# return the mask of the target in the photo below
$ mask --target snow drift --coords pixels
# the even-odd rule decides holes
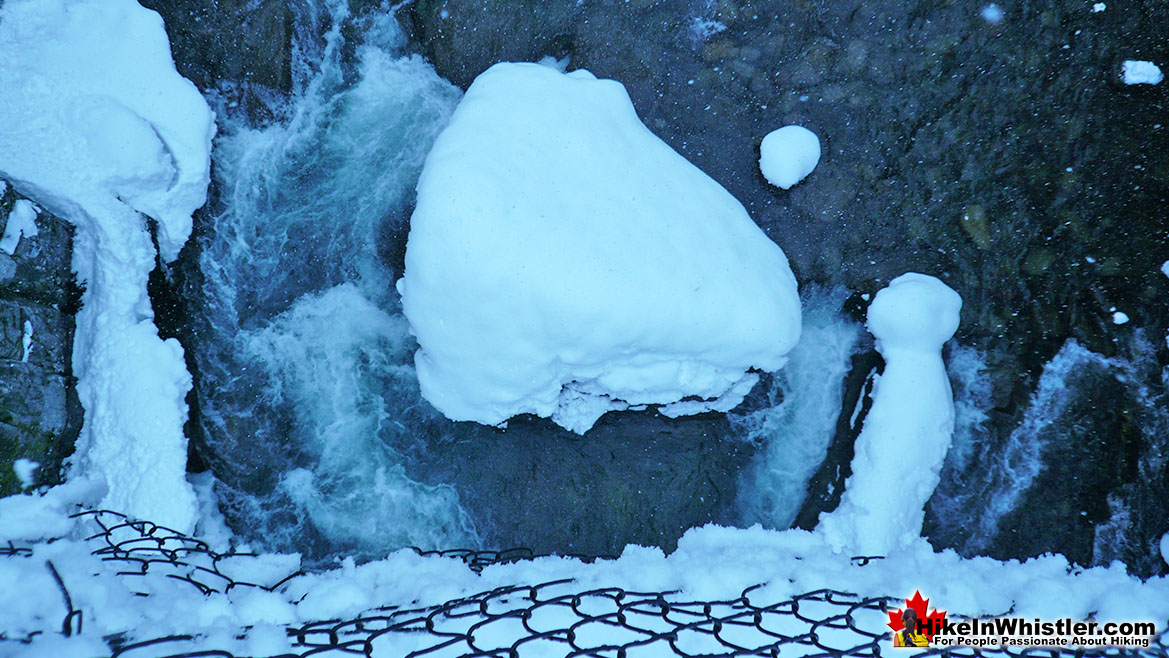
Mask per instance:
[[[581,70],[566,74],[541,65],[502,63],[491,68],[474,82],[426,160],[409,235],[404,276],[398,283],[405,313],[420,344],[415,360],[423,395],[449,418],[497,425],[518,414],[533,413],[582,434],[607,410],[662,403],[671,415],[734,408],[758,378],[749,369],[778,370],[798,338],[801,317],[795,279],[781,250],[768,239],[727,191],[653,135],[640,121],[623,86]]]

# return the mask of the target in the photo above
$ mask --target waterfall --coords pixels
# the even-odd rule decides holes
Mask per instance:
[[[474,500],[476,525],[468,513],[473,491],[505,491],[501,498],[533,495],[519,476],[506,487],[463,487],[468,471],[455,456],[439,469],[434,454],[464,455],[436,449],[496,438],[493,429],[447,422],[420,397],[411,359],[415,348],[392,284],[400,270],[414,186],[428,150],[461,96],[419,57],[404,55],[406,39],[391,12],[353,18],[344,0],[297,0],[293,60],[294,94],[270,125],[252,125],[223,107],[214,160],[218,204],[198,228],[199,271],[188,294],[197,308],[190,327],[200,429],[193,438],[219,480],[217,492],[236,531],[272,550],[297,550],[319,560],[340,554],[371,555],[409,544],[430,548],[476,545],[499,508],[497,499]],[[1153,348],[1135,342],[1105,356],[1074,341],[1068,341],[1037,376],[1030,399],[1014,400],[1012,408],[995,409],[992,392],[1003,393],[979,348],[951,344],[947,366],[955,394],[956,431],[938,490],[930,503],[930,539],[963,553],[1005,556],[1018,547],[997,545],[1014,523],[1026,532],[1029,516],[1046,513],[1032,501],[1058,451],[1102,428],[1123,426],[1124,436],[1105,450],[1126,471],[1092,486],[1109,492],[1085,512],[1089,554],[1099,561],[1147,554],[1148,538],[1165,534],[1164,518],[1151,518],[1166,493],[1166,383],[1148,369],[1157,366]],[[738,484],[738,520],[779,528],[790,527],[804,500],[810,479],[824,461],[840,416],[842,387],[864,333],[838,311],[847,291],[809,287],[804,292],[804,335],[785,368],[766,380],[729,419],[737,435],[761,448]],[[1107,390],[1116,390],[1134,418],[1130,427],[1119,414],[1080,422]],[[471,452],[483,456],[475,476],[485,481],[498,475],[494,460],[511,460],[511,454]],[[542,427],[520,420],[508,438],[543,440]],[[540,530],[557,520],[546,517],[523,521]],[[1083,525],[1066,537],[1083,538]]]
[[[410,455],[423,451],[423,436],[439,419],[420,398],[411,360],[415,346],[393,290],[393,257],[404,249],[405,227],[415,183],[427,151],[459,99],[460,91],[438,77],[420,57],[400,54],[405,40],[392,15],[384,14],[359,24],[363,38],[355,49],[347,47],[341,28],[350,20],[344,1],[328,7],[303,6],[301,22],[330,24],[323,45],[311,42],[311,29],[298,30],[296,53],[297,89],[282,121],[259,129],[230,118],[222,124],[214,155],[221,209],[200,234],[202,285],[196,356],[204,447],[223,486],[220,492],[236,528],[273,549],[323,554],[338,548],[360,555],[411,545],[432,548],[475,544],[476,532],[450,485],[418,482],[410,475]]]
[[[783,529],[791,526],[805,498],[808,481],[823,461],[835,431],[841,407],[843,381],[861,336],[861,326],[841,316],[839,311],[848,292],[842,288],[826,289],[811,287],[802,294],[803,323],[800,341],[790,354],[788,364],[770,379],[765,389],[751,394],[756,400],[762,393],[763,401],[731,414],[731,422],[744,439],[761,445],[761,449],[745,474],[740,488],[738,508],[745,524],[760,523],[767,527]]]
[[[1169,446],[1169,416],[1164,412],[1168,372],[1159,371],[1152,345],[1137,330],[1112,357],[1099,354],[1070,338],[1043,368],[1037,386],[1017,425],[1002,439],[996,441],[989,422],[990,386],[984,356],[971,348],[958,347],[950,352],[949,365],[956,393],[957,425],[954,448],[943,472],[942,483],[930,503],[931,537],[936,546],[951,546],[963,554],[1022,557],[1056,549],[1080,564],[1105,564],[1122,559],[1133,572],[1150,574],[1162,571],[1156,544],[1167,525],[1162,513],[1167,480],[1165,467]]]

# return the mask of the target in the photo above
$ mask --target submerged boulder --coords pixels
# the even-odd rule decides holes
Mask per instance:
[[[603,416],[584,438],[541,419],[525,416],[511,420],[505,430],[468,423],[456,423],[446,439],[430,443],[426,476],[453,484],[459,493],[460,502],[474,520],[484,545],[499,548],[524,546],[539,554],[548,553],[594,556],[619,555],[626,545],[657,546],[670,553],[686,530],[711,523],[728,524],[734,517],[736,479],[755,451],[750,443],[737,440],[725,414],[706,414],[670,419],[654,413],[615,412]]]

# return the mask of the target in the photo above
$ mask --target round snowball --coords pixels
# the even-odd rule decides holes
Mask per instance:
[[[801,126],[789,125],[769,133],[763,140],[760,147],[760,170],[770,183],[783,189],[789,189],[810,174],[816,166],[821,155],[820,141],[815,133]]]
[[[1159,545],[1161,555],[1165,562],[1169,565],[1169,531],[1162,536]]]
[[[878,292],[868,310],[867,321],[868,328],[884,348],[895,348],[931,352],[940,349],[943,344],[952,337],[958,326],[962,301],[960,295],[935,277],[916,273],[907,273],[896,278],[885,288]]]

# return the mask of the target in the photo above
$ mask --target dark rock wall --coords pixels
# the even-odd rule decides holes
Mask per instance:
[[[289,91],[292,86],[292,75],[290,67],[293,14],[291,3],[274,0],[143,0],[142,5],[159,13],[164,20],[178,72],[202,89],[215,89],[222,83],[262,85],[276,90]]]
[[[735,475],[746,465],[755,448],[734,438],[724,414],[707,414],[670,420],[656,413],[619,412],[606,414],[583,438],[554,425],[549,421],[528,416],[511,419],[505,431],[470,423],[456,423],[442,440],[430,443],[426,451],[428,477],[455,484],[463,506],[478,522],[488,546],[523,546],[540,553],[618,555],[629,542],[672,551],[685,530],[714,522],[728,524],[734,517]]]
[[[240,106],[258,119],[270,119],[272,107],[293,87],[292,46],[296,0],[141,0],[142,5],[159,13],[164,20],[178,72],[191,81],[202,91],[220,94],[229,105]]]
[[[11,466],[16,459],[29,459],[41,465],[36,474],[36,484],[52,484],[59,481],[61,460],[70,453],[81,426],[82,412],[74,387],[70,362],[74,328],[74,316],[81,296],[70,270],[73,228],[63,220],[41,212],[36,219],[38,235],[22,238],[12,256],[0,251],[0,497],[18,492],[22,488]],[[11,187],[5,185],[6,190],[0,198],[0,227],[6,227],[12,206],[19,197]],[[24,343],[26,321],[32,325],[32,340],[26,361]]]

